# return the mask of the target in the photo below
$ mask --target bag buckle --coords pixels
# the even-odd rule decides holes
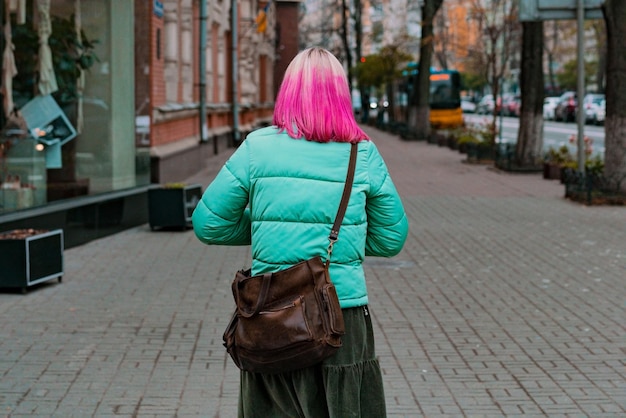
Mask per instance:
[[[327,248],[327,261],[329,261],[330,260],[333,249],[333,247],[335,243],[338,239],[337,237],[329,237],[329,244]]]

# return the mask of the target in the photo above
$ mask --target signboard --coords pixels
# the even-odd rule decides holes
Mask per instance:
[[[153,5],[153,11],[155,16],[159,18],[162,18],[164,13],[163,1],[155,0],[154,0]]]
[[[76,131],[67,118],[64,112],[50,95],[44,96],[37,96],[24,105],[20,110],[25,120],[30,133],[33,137],[41,142],[53,140],[58,140],[62,145],[70,141],[77,135]]]
[[[519,15],[519,20],[522,21],[567,20],[576,20],[577,16],[577,12],[578,0],[520,0]],[[584,0],[584,19],[603,19],[603,14],[601,8],[605,0]]]
[[[30,133],[33,138],[45,146],[46,168],[62,168],[61,146],[76,137],[77,134],[75,129],[71,124],[62,110],[52,96],[47,95],[45,96],[37,96],[24,105],[20,110]]]

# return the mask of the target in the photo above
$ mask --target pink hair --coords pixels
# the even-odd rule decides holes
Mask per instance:
[[[291,62],[286,70],[275,104],[273,124],[294,138],[300,138],[320,142],[354,142],[370,139],[358,125],[353,114],[351,97],[345,72],[339,61],[327,50],[317,47],[313,47],[300,52]]]

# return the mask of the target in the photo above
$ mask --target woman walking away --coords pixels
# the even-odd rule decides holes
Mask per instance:
[[[336,418],[359,417],[381,418],[386,416],[382,377],[375,351],[367,288],[362,263],[366,256],[391,257],[400,252],[406,239],[408,224],[402,203],[379,151],[355,121],[347,78],[340,62],[328,50],[315,47],[300,52],[288,66],[276,100],[272,126],[259,129],[249,134],[230,158],[206,190],[192,217],[195,234],[204,243],[214,245],[251,245],[253,275],[281,270],[318,255],[325,255],[330,231],[343,190],[352,143],[358,143],[354,180],[339,239],[335,244],[330,263],[330,277],[336,288],[345,323],[343,345],[334,355],[317,365],[279,374],[269,374],[241,371],[239,406],[239,417],[332,417]]]

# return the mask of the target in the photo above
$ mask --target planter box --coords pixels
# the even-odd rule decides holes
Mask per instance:
[[[59,230],[47,231],[14,230],[0,234],[0,288],[21,288],[23,293],[31,286],[49,280],[56,279],[61,283],[63,272],[63,252],[64,246],[63,231]]]
[[[202,195],[202,189],[201,185],[195,184],[182,187],[177,187],[173,188],[161,187],[148,190],[149,225],[152,230],[159,228],[175,228],[185,230],[191,226],[191,216]]]
[[[561,171],[561,166],[557,164],[549,163],[544,163],[543,168],[543,178],[545,179],[549,179],[560,180],[562,176]]]
[[[467,157],[466,161],[470,163],[489,164],[495,161],[495,152],[494,147],[488,144],[477,143],[473,143],[469,142],[471,143],[467,143]]]
[[[454,136],[451,135],[447,137],[447,143],[448,147],[452,150],[458,150],[459,147],[457,138]]]

